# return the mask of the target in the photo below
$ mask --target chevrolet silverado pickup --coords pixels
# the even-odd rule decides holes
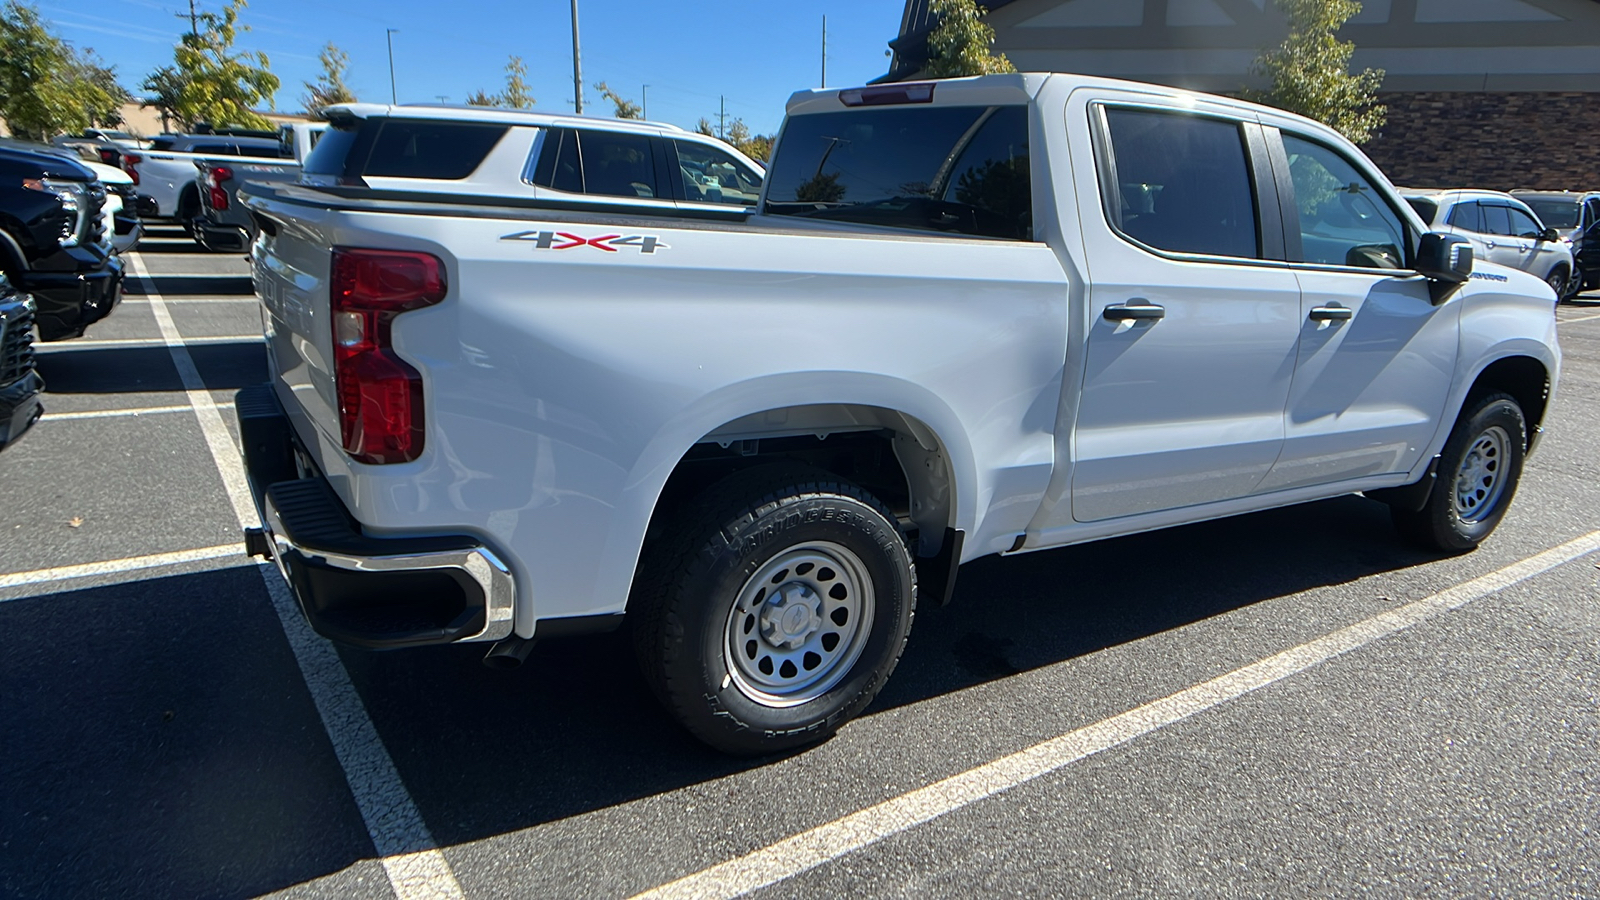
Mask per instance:
[[[253,551],[274,558],[313,626],[329,638],[374,649],[485,640],[490,664],[520,661],[535,640],[627,625],[650,687],[692,735],[725,752],[759,755],[823,739],[870,704],[901,656],[917,604],[948,601],[959,564],[987,555],[1027,552],[1357,492],[1387,503],[1402,537],[1456,553],[1476,547],[1505,516],[1558,378],[1559,353],[1549,288],[1535,275],[1473,259],[1470,243],[1429,229],[1360,150],[1323,125],[1269,108],[1161,87],[1060,74],[1016,74],[794,94],[755,210],[703,203],[673,145],[637,131],[592,147],[527,114],[362,107],[322,140],[306,167],[327,183],[255,186],[246,202],[262,229],[252,252],[272,380],[237,396],[245,463],[264,527],[248,534]],[[514,171],[516,180],[489,191],[474,173]]]
[[[198,209],[192,221],[195,240],[205,249],[215,252],[245,251],[254,235],[254,228],[247,212],[237,200],[237,192],[247,182],[295,181],[300,178],[302,163],[327,127],[325,122],[297,122],[280,125],[279,134],[281,160],[235,159],[220,157],[199,157],[193,162],[197,171]]]

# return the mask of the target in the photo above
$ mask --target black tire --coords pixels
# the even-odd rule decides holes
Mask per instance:
[[[1551,286],[1557,297],[1557,303],[1569,298],[1573,292],[1569,291],[1570,276],[1568,270],[1564,267],[1557,267],[1550,272],[1545,279],[1547,284]]]
[[[819,470],[784,465],[745,470],[708,488],[645,550],[628,609],[636,653],[649,687],[688,731],[713,748],[736,755],[768,755],[821,741],[868,707],[900,659],[915,615],[916,577],[910,554],[891,513],[867,491]]]
[[[1494,393],[1477,400],[1464,409],[1442,451],[1433,488],[1422,508],[1414,511],[1391,506],[1391,518],[1397,530],[1407,540],[1422,547],[1451,552],[1474,550],[1494,530],[1508,509],[1517,488],[1525,456],[1526,428],[1523,413],[1516,401],[1507,394]]]

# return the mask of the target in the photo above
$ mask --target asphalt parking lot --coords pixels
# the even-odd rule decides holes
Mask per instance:
[[[232,392],[266,377],[259,319],[241,258],[205,254],[177,233],[152,235],[137,254],[133,293],[85,338],[41,350],[48,413],[33,433],[0,456],[0,895],[8,897],[625,897],[661,888],[656,896],[1169,896],[1600,897],[1600,341],[1600,293],[1559,307],[1565,364],[1560,392],[1509,517],[1477,553],[1433,557],[1399,545],[1379,504],[1355,497],[964,567],[953,606],[920,609],[909,650],[874,708],[828,743],[790,757],[749,762],[718,757],[691,740],[650,700],[620,634],[542,645],[520,671],[481,667],[482,645],[378,654],[338,649],[308,634],[271,572],[242,554]]]

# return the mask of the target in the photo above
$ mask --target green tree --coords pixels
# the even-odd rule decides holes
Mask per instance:
[[[724,139],[747,156],[758,161],[765,163],[770,155],[772,143],[776,136],[771,135],[754,135],[740,118],[735,118],[728,128]]]
[[[267,54],[257,51],[238,51],[232,48],[239,33],[250,29],[239,23],[239,12],[246,7],[246,0],[231,0],[220,13],[200,13],[197,18],[199,31],[184,34],[175,49],[176,70],[181,80],[175,111],[179,119],[189,123],[206,122],[216,126],[233,125],[268,129],[272,123],[252,109],[263,104],[271,105],[281,82],[271,71]]]
[[[0,8],[0,115],[13,135],[42,141],[62,132],[76,132],[95,124],[113,124],[120,121],[119,108],[128,95],[117,83],[114,68],[104,64],[90,49],[81,53],[46,28],[36,8],[13,1]]]
[[[489,94],[481,89],[479,89],[466,97],[466,103],[470,105],[493,107],[499,106],[501,101],[497,95]]]
[[[323,71],[315,82],[303,82],[307,92],[303,98],[308,116],[314,120],[325,120],[323,109],[334,104],[354,102],[357,98],[345,81],[349,63],[348,55],[330,41],[324,47],[318,55]]]
[[[182,119],[177,112],[185,79],[174,66],[163,66],[151,73],[139,87],[145,94],[140,103],[141,108],[155,108],[161,116],[163,130],[171,130],[175,126],[179,129],[186,129],[190,124]]]
[[[1348,70],[1355,44],[1336,39],[1335,32],[1362,9],[1356,0],[1273,0],[1289,19],[1289,37],[1275,49],[1264,51],[1252,65],[1251,72],[1268,77],[1272,86],[1268,91],[1245,91],[1246,98],[1322,121],[1358,144],[1367,141],[1386,120],[1386,107],[1377,102],[1376,93],[1383,80],[1384,70],[1366,69],[1355,75]]]
[[[638,104],[624,98],[608,87],[605,81],[597,83],[596,87],[602,97],[612,102],[615,108],[615,117],[619,119],[629,119],[633,120],[642,119],[642,107]]]
[[[922,70],[927,77],[946,78],[1012,72],[1016,69],[1003,54],[993,54],[992,48],[996,35],[994,29],[982,21],[982,16],[987,10],[972,0],[933,0],[931,11],[938,19],[939,25],[929,34],[928,41],[929,60]]]
[[[529,92],[525,79],[527,72],[526,66],[521,56],[509,56],[506,68],[506,90],[498,99],[498,105],[514,109],[530,109],[537,103]]]

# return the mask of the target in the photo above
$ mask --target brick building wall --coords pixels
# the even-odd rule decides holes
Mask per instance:
[[[1600,93],[1569,92],[1553,93],[1493,93],[1421,92],[1381,94],[1388,109],[1388,123],[1363,148],[1394,183],[1409,187],[1464,187],[1504,190],[1519,188],[1557,190],[1600,190]]]

